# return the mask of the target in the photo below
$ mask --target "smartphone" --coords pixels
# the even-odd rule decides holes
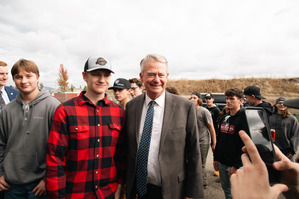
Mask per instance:
[[[246,107],[245,109],[245,113],[249,131],[248,133],[251,138],[253,142],[256,146],[261,157],[264,162],[265,163],[268,170],[270,182],[280,182],[280,172],[275,170],[272,165],[277,159],[273,145],[273,142],[269,127],[268,116],[264,109],[260,107]]]

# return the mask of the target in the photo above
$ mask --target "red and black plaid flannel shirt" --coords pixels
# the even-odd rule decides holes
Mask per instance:
[[[86,198],[90,199],[95,198],[114,198],[114,194],[119,184],[123,182],[124,171],[125,167],[124,156],[124,139],[123,126],[125,122],[125,111],[116,104],[108,99],[106,95],[96,106],[84,96],[84,91],[79,96],[60,105],[57,109],[55,113],[48,141],[47,166],[46,184],[48,193],[50,198]]]

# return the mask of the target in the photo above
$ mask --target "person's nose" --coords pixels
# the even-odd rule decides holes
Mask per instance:
[[[21,80],[21,83],[24,84],[28,82],[28,79],[25,77],[24,76]]]
[[[8,78],[8,74],[4,74],[3,77],[3,79],[7,80]]]
[[[159,82],[160,80],[159,75],[157,73],[154,77],[154,82]]]

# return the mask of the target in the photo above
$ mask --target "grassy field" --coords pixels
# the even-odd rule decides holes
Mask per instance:
[[[295,77],[293,78],[244,78],[222,79],[217,79],[195,80],[190,80],[184,79],[176,80],[168,79],[167,86],[175,87],[179,91],[181,95],[188,98],[192,92],[196,91],[202,93],[224,93],[226,89],[233,88],[238,88],[242,90],[248,86],[255,85],[261,88],[261,94],[268,99],[264,100],[273,104],[277,98],[281,96],[285,97],[289,99],[299,98],[299,77]],[[291,109],[292,114],[296,114],[297,118],[299,118],[299,109]],[[113,93],[110,89],[107,94],[113,98]]]
[[[277,96],[295,95],[299,96],[299,78],[246,78],[222,79],[218,79],[196,80],[188,80],[184,79],[178,80],[173,80],[169,79],[166,86],[172,86],[177,88],[180,92],[185,94],[194,92],[194,91],[207,93],[205,92],[221,93],[230,88],[236,88],[243,89],[248,86],[255,85],[261,88],[262,94],[267,95],[279,95]]]
[[[191,93],[195,91],[202,93],[224,93],[226,89],[233,88],[238,88],[242,90],[248,86],[254,85],[260,87],[262,95],[268,99],[264,100],[273,104],[277,98],[282,96],[290,99],[299,98],[299,76],[294,78],[245,78],[223,79],[218,79],[196,80],[186,80],[188,79],[173,80],[169,79],[166,86],[171,86],[178,89],[182,96],[189,97]],[[299,115],[299,110],[295,109],[291,109],[291,113]]]

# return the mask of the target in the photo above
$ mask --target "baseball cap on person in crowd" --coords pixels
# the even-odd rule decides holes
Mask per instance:
[[[100,69],[107,70],[108,70],[113,73],[111,63],[106,60],[105,58],[101,57],[89,57],[85,64],[84,71],[84,72],[88,72]]]
[[[287,98],[283,97],[280,97],[276,99],[276,104],[280,101],[287,101]]]
[[[197,92],[193,92],[192,95],[195,95],[199,98],[201,98],[201,94]]]
[[[249,96],[253,95],[257,98],[262,99],[267,99],[261,95],[261,89],[259,87],[255,86],[249,86],[245,88],[244,91],[244,95],[249,95]]]
[[[214,98],[213,94],[211,93],[207,93],[205,96],[205,98],[211,99]]]
[[[119,78],[115,80],[113,87],[109,87],[108,89],[131,89],[131,85],[129,81],[127,79],[121,78]]]

